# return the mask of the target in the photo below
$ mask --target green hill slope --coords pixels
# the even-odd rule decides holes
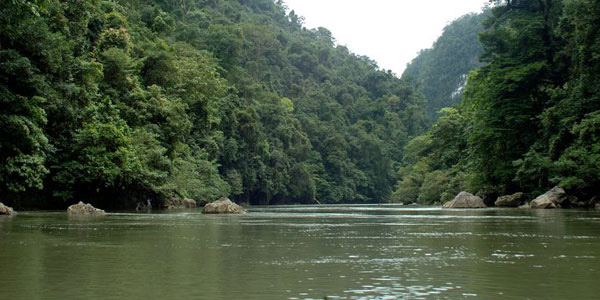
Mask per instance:
[[[425,95],[426,101],[425,109],[428,116],[434,121],[438,118],[437,112],[444,107],[451,107],[461,102],[462,97],[468,73],[481,65],[478,58],[483,52],[482,46],[478,39],[478,34],[484,31],[482,23],[490,14],[484,12],[462,16],[445,27],[443,33],[430,49],[422,50],[419,54],[407,67],[401,78],[412,80],[414,85]]]
[[[227,194],[237,201],[255,204],[293,203],[379,202],[388,200],[397,179],[395,169],[402,157],[402,150],[408,139],[422,132],[425,122],[421,97],[408,82],[379,69],[372,60],[349,52],[347,48],[335,45],[330,32],[323,28],[308,31],[294,13],[286,13],[282,3],[268,0],[100,1],[14,0],[0,3],[0,164],[0,195],[3,201],[18,207],[58,208],[82,199],[104,208],[125,208],[147,199],[158,201],[177,195],[208,201]]]

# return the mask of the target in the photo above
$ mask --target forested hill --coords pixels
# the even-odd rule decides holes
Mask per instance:
[[[485,65],[469,74],[462,103],[455,109],[445,109],[444,114],[427,133],[414,139],[407,145],[395,197],[399,201],[430,203],[447,200],[463,189],[478,193],[491,201],[498,195],[523,192],[532,198],[557,185],[592,207],[600,195],[600,55],[600,2],[595,0],[522,0],[498,1],[484,24],[487,30],[479,36],[484,50],[482,61]]]
[[[478,39],[478,34],[484,30],[482,23],[490,15],[487,8],[484,12],[467,14],[452,22],[444,28],[443,32],[431,48],[422,50],[417,57],[413,59],[404,72],[402,78],[412,81],[415,87],[423,93],[426,99],[425,109],[429,118],[434,122],[438,117],[438,111],[443,108],[453,106],[461,102],[462,97],[468,73],[481,65],[479,58],[483,52],[482,46]]]
[[[408,139],[424,130],[425,116],[421,107],[423,100],[408,83],[383,70],[367,57],[355,55],[342,46],[336,46],[330,32],[323,28],[308,30],[302,26],[302,18],[291,12],[287,15],[283,2],[268,0],[151,0],[104,1],[13,0],[0,2],[0,195],[2,202],[19,207],[60,208],[80,200],[105,208],[126,208],[146,199],[158,201],[174,195],[210,201],[222,196],[254,204],[294,203],[387,202],[396,181],[396,166],[402,158],[402,150]]]

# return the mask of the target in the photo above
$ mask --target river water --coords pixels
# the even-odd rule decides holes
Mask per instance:
[[[600,212],[579,210],[530,210],[508,209],[452,210],[386,205],[382,206],[307,206],[251,208],[245,216],[201,215],[200,209],[146,214],[116,213],[100,218],[72,218],[61,212],[23,212],[14,218],[0,217],[0,299],[313,299],[600,299]]]

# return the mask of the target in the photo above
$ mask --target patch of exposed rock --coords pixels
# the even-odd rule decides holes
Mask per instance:
[[[443,205],[443,208],[485,208],[486,206],[483,199],[470,193],[463,191],[456,196],[453,200],[448,202]]]
[[[236,204],[226,197],[219,198],[219,200],[206,204],[203,209],[202,213],[207,214],[243,214],[247,211],[242,207]]]
[[[531,208],[530,203],[524,203],[524,204],[518,207],[518,208],[523,209],[529,209]]]
[[[9,215],[7,216],[15,215],[16,213],[12,208],[7,206],[2,203],[0,203],[0,215]]]
[[[500,207],[519,207],[525,203],[526,202],[526,198],[524,193],[520,192],[510,195],[509,195],[498,197],[494,204],[495,206]]]
[[[197,204],[195,200],[188,198],[178,198],[177,197],[166,200],[164,206],[168,209],[177,209],[196,208]]]
[[[68,207],[67,212],[70,215],[86,215],[99,216],[103,216],[107,213],[104,210],[93,207],[90,203],[87,204],[80,201],[79,203],[72,205]]]
[[[572,195],[568,195],[564,189],[559,187],[555,187],[530,202],[530,207],[537,209],[567,208],[576,207],[585,207],[585,203],[578,200],[578,198]]]

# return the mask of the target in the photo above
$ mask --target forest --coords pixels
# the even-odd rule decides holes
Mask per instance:
[[[424,98],[408,82],[379,67],[370,58],[351,53],[345,46],[337,46],[331,32],[324,28],[310,30],[303,27],[303,19],[292,11],[288,13],[283,2],[267,0],[100,1],[13,0],[0,3],[0,195],[5,203],[18,207],[41,208],[62,208],[81,199],[106,208],[132,208],[136,202],[152,199],[155,203],[176,196],[208,201],[227,195],[237,202],[253,204],[320,203],[369,203],[390,201],[404,147],[410,139],[425,131],[427,120],[423,108]]]
[[[378,66],[375,61],[338,44],[326,28],[306,29],[302,17],[287,9],[283,0],[80,0],[9,0],[0,2],[0,197],[4,203],[20,208],[62,208],[81,199],[103,208],[124,209],[150,198],[157,203],[174,196],[210,201],[226,195],[237,202],[252,204],[377,203],[394,202],[432,204],[450,199],[460,191],[469,190],[488,198],[521,191],[534,196],[558,184],[586,200],[600,194],[600,69],[600,3],[593,0],[493,0],[483,13],[467,15],[449,24],[433,47],[422,51],[401,77]]]
[[[406,145],[394,197],[397,201],[430,204],[449,200],[462,190],[477,192],[491,203],[496,196],[522,192],[532,198],[557,185],[585,201],[592,200],[600,194],[600,30],[600,2],[591,0],[513,0],[509,1],[494,1],[479,35],[482,51],[480,65],[469,72],[460,104],[441,109],[436,123],[422,135],[413,139]],[[453,104],[451,99],[446,97],[447,104]],[[416,70],[428,70],[417,65]]]

